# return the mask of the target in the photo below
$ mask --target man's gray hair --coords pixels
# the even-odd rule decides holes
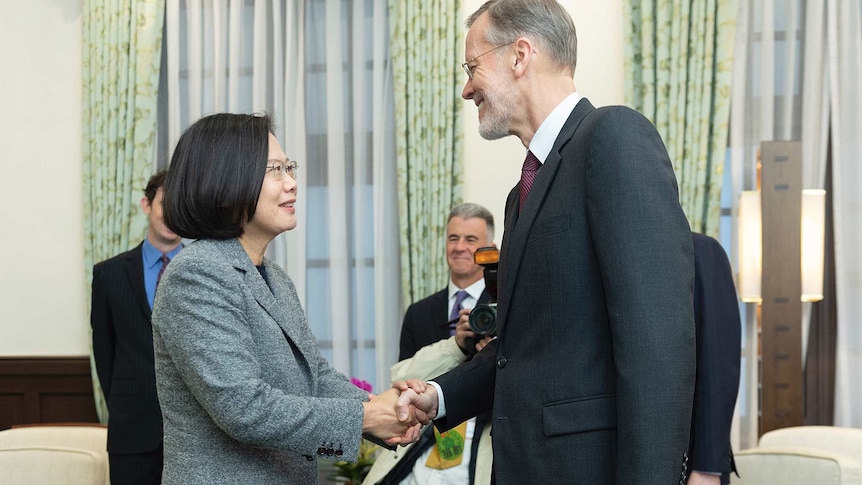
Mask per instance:
[[[494,218],[490,211],[481,205],[474,203],[463,203],[455,207],[451,210],[447,219],[447,224],[454,216],[463,219],[479,218],[485,221],[487,228],[487,237],[489,245],[494,239]]]
[[[468,30],[483,13],[487,13],[490,21],[484,38],[491,44],[497,46],[512,42],[521,36],[529,37],[546,50],[549,57],[558,66],[568,68],[573,76],[575,71],[577,56],[577,41],[575,27],[569,13],[555,0],[488,0],[466,20]],[[504,55],[502,48],[497,55]]]

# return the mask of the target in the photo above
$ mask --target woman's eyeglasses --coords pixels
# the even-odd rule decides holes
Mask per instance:
[[[299,166],[298,162],[289,160],[285,161],[277,160],[269,160],[270,164],[266,166],[266,173],[273,173],[276,180],[283,180],[286,175],[288,175],[296,181],[297,171]]]

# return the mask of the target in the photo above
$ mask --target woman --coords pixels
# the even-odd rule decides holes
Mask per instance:
[[[196,239],[170,263],[158,285],[153,315],[153,329],[158,393],[164,420],[164,483],[317,483],[316,455],[355,461],[363,431],[385,438],[403,436],[406,441],[415,438],[418,428],[399,423],[394,414],[395,391],[391,390],[366,403],[368,396],[327,364],[308,326],[294,286],[285,271],[263,256],[272,238],[297,226],[294,204],[297,200],[296,163],[288,159],[271,131],[271,120],[268,116],[217,114],[200,119],[182,135],[175,150],[164,189],[164,214],[167,225],[183,238]]]

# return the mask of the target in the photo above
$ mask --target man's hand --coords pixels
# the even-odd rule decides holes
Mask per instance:
[[[469,316],[472,308],[465,308],[460,311],[460,317],[456,326],[455,337],[458,347],[463,351],[465,355],[471,355],[480,351],[494,337],[489,335],[482,336],[473,332],[469,324]]]
[[[469,323],[469,316],[472,309],[470,308],[464,308],[460,310],[460,317],[456,325],[455,336],[456,342],[458,346],[465,354],[469,354],[470,349],[473,345],[472,343],[477,336],[471,329]]]
[[[396,412],[396,406],[400,392],[393,388],[373,397],[369,402],[363,403],[364,411],[362,431],[373,435],[384,440],[388,443],[405,445],[414,442],[420,437],[421,426],[409,409],[404,419],[400,419]]]
[[[420,380],[397,381],[392,386],[400,392],[400,396],[397,401],[396,406],[396,412],[400,420],[407,421],[412,418],[418,420],[421,424],[426,425],[436,417],[438,408],[438,398],[436,388]]]

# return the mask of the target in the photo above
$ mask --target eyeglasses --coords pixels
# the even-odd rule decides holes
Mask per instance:
[[[473,72],[476,66],[475,64],[470,67],[470,63],[473,63],[483,56],[498,49],[512,44],[514,41],[508,43],[496,46],[491,49],[480,54],[474,57],[461,65],[464,70],[468,76],[471,81],[473,78]]]
[[[266,173],[273,173],[276,180],[280,181],[284,179],[285,175],[288,175],[295,180],[296,180],[297,173],[299,166],[298,162],[289,160],[285,161],[277,160],[268,160],[271,164],[266,166]]]

